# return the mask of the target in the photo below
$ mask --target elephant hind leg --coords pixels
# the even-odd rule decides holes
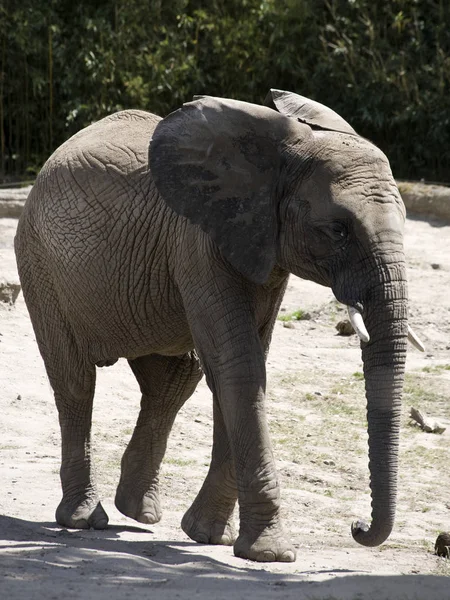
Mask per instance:
[[[99,502],[95,484],[91,456],[91,423],[93,399],[95,388],[95,366],[86,362],[85,355],[79,347],[68,322],[58,303],[58,296],[54,288],[51,276],[45,270],[45,259],[33,263],[32,269],[21,261],[19,266],[24,295],[39,347],[54,394],[60,422],[62,456],[60,474],[63,497],[56,511],[56,520],[60,525],[71,528],[86,528],[105,529],[109,518]],[[38,253],[39,249],[34,249],[34,256]]]
[[[141,523],[152,524],[158,522],[162,516],[159,495],[159,469],[166,450],[168,437],[177,413],[194,391],[203,374],[198,359],[194,353],[188,353],[182,356],[173,356],[149,355],[128,361],[140,387],[142,395],[140,413],[132,437],[121,461],[121,475],[115,498],[115,505],[121,513]]]
[[[216,395],[214,393],[214,429],[212,455],[210,467],[203,485],[193,503],[183,517],[181,525],[184,532],[195,541],[206,544],[233,545],[237,536],[233,520],[233,514],[237,498],[237,490],[235,472],[228,437],[222,415]]]
[[[63,497],[56,511],[56,519],[59,524],[71,528],[83,528],[106,529],[108,522],[108,517],[99,500],[95,482],[95,475],[92,462],[91,441],[92,408],[95,386],[95,365],[83,365],[74,351],[68,355],[65,367],[61,364],[57,369],[57,374],[50,374],[51,369],[47,369],[54,392],[60,422],[62,446],[62,459],[60,473],[63,493]],[[61,373],[64,368],[66,380],[61,381]]]

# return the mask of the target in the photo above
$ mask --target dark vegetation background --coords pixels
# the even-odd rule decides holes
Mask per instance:
[[[199,92],[261,103],[270,87],[284,88],[313,98],[337,110],[364,136],[374,141],[389,155],[396,177],[450,182],[450,0],[33,0],[0,0],[0,180],[9,181],[23,177],[33,177],[54,148],[82,127],[110,113],[125,108],[141,108],[164,116]]]

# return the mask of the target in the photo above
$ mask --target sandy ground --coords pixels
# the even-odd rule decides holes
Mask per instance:
[[[163,520],[155,526],[142,526],[120,515],[112,503],[118,478],[120,457],[129,439],[140,406],[138,388],[125,360],[99,372],[94,413],[94,438],[99,487],[111,524],[106,531],[69,531],[55,525],[54,510],[60,499],[59,468],[59,430],[52,396],[21,293],[14,307],[0,303],[0,597],[8,599],[116,599],[136,596],[163,598],[220,598],[373,599],[427,600],[450,598],[450,561],[433,555],[434,538],[440,530],[450,530],[450,369],[450,230],[450,226],[425,220],[407,219],[405,242],[409,267],[411,322],[428,348],[425,354],[409,350],[396,530],[385,545],[375,549],[359,548],[350,537],[350,522],[356,518],[370,518],[370,503],[360,353],[357,338],[336,336],[335,323],[344,316],[329,290],[292,277],[280,315],[285,317],[298,309],[310,312],[311,320],[292,321],[291,329],[278,320],[268,362],[269,382],[268,413],[280,475],[285,523],[299,554],[294,564],[256,564],[233,557],[232,548],[198,545],[187,538],[179,527],[181,517],[194,498],[207,471],[211,442],[211,400],[206,384],[202,383],[176,419],[162,471]],[[0,278],[17,279],[12,246],[16,220],[0,218]],[[408,423],[408,408],[412,401],[448,427],[442,436],[424,433]]]

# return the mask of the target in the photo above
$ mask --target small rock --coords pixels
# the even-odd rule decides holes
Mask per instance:
[[[11,282],[4,279],[0,279],[0,301],[11,305],[15,305],[14,304],[19,294],[21,287],[18,283]]]
[[[318,396],[322,396],[323,395],[320,391],[317,391],[313,393]]]
[[[332,466],[335,466],[335,462],[334,461],[330,459],[327,459],[322,462],[326,465]]]
[[[437,270],[441,269],[441,265],[437,263],[432,263],[431,265],[432,269]]]
[[[435,553],[439,556],[446,558],[450,558],[450,533],[444,533],[439,534],[436,540],[435,545]]]
[[[296,318],[296,320],[311,320],[312,318],[311,314],[307,312],[301,312]]]
[[[291,321],[283,321],[283,327],[290,329],[294,329],[296,328],[293,322]]]
[[[339,321],[336,326],[336,330],[337,330],[339,335],[346,336],[354,335],[356,333],[355,332],[351,323],[349,320],[342,320],[344,321]]]

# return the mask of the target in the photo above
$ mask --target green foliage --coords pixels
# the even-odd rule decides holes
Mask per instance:
[[[140,108],[164,115],[200,93],[261,102],[271,86],[295,91],[327,104],[348,119],[358,132],[376,142],[390,157],[396,177],[449,179],[450,161],[450,4],[445,0],[394,0],[387,2],[360,0],[175,0],[171,2],[135,0],[49,0],[44,3],[37,0],[1,0],[0,5],[0,177],[33,174],[55,147],[83,126],[121,108]]]
[[[296,320],[298,321],[301,320],[308,320],[311,318],[310,314],[301,309],[297,309],[299,310],[294,311],[291,313],[283,314],[278,316],[278,320],[285,322]]]
[[[428,373],[433,374],[437,374],[441,373],[445,371],[450,371],[450,364],[443,364],[441,365],[427,366],[422,368],[422,371]]]

